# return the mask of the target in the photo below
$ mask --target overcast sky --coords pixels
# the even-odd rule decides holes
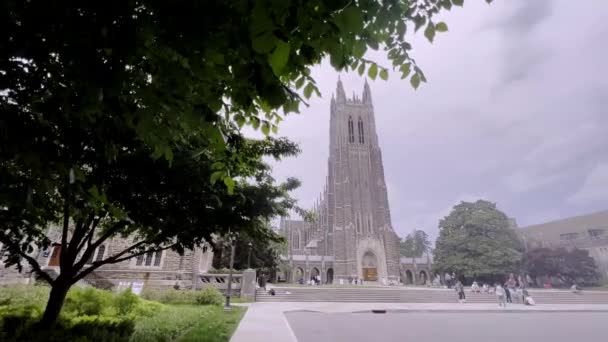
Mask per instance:
[[[481,0],[467,0],[463,8],[457,8],[443,16],[449,27],[449,32],[437,35],[434,45],[429,43],[420,34],[413,42],[413,55],[425,72],[428,82],[415,91],[395,73],[386,81],[370,81],[380,144],[382,149],[394,230],[402,237],[416,228],[426,230],[434,240],[438,232],[438,220],[449,213],[450,207],[462,200],[489,199],[521,226],[608,209],[608,0],[498,0],[490,6]],[[279,133],[299,143],[303,151],[300,156],[274,164],[274,173],[279,180],[293,175],[302,181],[302,187],[295,194],[302,206],[310,206],[323,188],[327,171],[330,98],[339,75],[327,63],[315,69],[314,74],[324,97],[312,100],[309,107],[282,122]],[[361,94],[364,80],[356,74],[341,73],[347,95]],[[390,65],[381,54],[368,54],[381,64]]]

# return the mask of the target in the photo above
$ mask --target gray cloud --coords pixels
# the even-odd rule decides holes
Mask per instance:
[[[569,0],[520,0],[516,1],[497,1],[488,7],[481,1],[467,2],[463,9],[456,9],[443,17],[450,27],[450,32],[438,36],[432,46],[419,36],[414,39],[414,54],[430,81],[415,92],[395,74],[387,81],[370,82],[373,97],[380,143],[382,147],[393,225],[398,234],[404,235],[416,228],[425,230],[434,238],[437,234],[437,222],[460,200],[473,200],[481,197],[498,203],[498,207],[524,225],[605,209],[608,197],[598,189],[608,189],[606,176],[608,133],[607,97],[608,91],[608,47],[602,44],[608,31],[608,1],[590,1],[584,6]],[[324,97],[313,99],[303,114],[287,117],[279,132],[301,143],[303,155],[274,165],[277,178],[296,176],[302,180],[304,186],[295,193],[302,205],[311,205],[324,185],[327,171],[329,116],[329,101],[338,77],[327,62],[313,70]],[[363,80],[357,74],[341,74],[347,94],[362,92]],[[378,62],[387,64],[380,54],[370,54]]]

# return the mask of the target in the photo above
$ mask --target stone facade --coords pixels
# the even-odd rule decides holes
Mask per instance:
[[[527,248],[544,247],[554,248],[555,247],[574,247],[588,250],[591,257],[593,257],[603,278],[608,278],[608,211],[603,211],[595,213],[563,219],[535,225],[520,228],[519,232],[523,239]]]
[[[326,185],[314,206],[315,223],[282,219],[280,229],[289,242],[289,253],[287,257],[292,265],[291,281],[307,280],[319,273],[323,282],[348,282],[354,279],[363,279],[364,281],[394,283],[399,281],[400,274],[398,240],[392,226],[381,152],[376,131],[374,112],[370,88],[366,81],[361,97],[346,98],[342,83],[338,81],[335,99],[332,95],[330,110],[330,139],[328,167]]]
[[[131,287],[135,285],[140,288],[178,287],[184,289],[201,286],[201,274],[205,274],[210,270],[213,257],[213,250],[208,245],[194,250],[188,250],[182,255],[170,250],[148,254],[114,264],[107,264],[100,267],[85,278],[85,282],[95,286],[108,288]],[[60,228],[50,227],[47,234],[54,243],[46,250],[36,250],[32,252],[43,269],[52,274],[59,274],[58,260],[61,250]],[[0,284],[23,283],[32,283],[34,278],[31,273],[31,268],[25,262],[23,272],[18,272],[15,267],[6,267],[0,260]],[[107,241],[96,250],[91,260],[100,260],[119,253],[132,244],[132,239],[114,238]]]

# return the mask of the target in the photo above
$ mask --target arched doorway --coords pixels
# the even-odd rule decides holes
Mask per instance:
[[[419,275],[419,281],[420,285],[426,285],[428,276],[427,275],[426,271],[422,270]]]
[[[303,283],[304,281],[304,272],[302,268],[301,267],[297,267],[295,270],[294,279],[296,283]]]
[[[317,267],[313,267],[310,271],[310,279],[312,280],[316,280],[316,278],[320,273],[320,272]]]
[[[332,268],[328,268],[327,271],[326,284],[332,284],[333,282],[333,270]]]
[[[376,255],[371,252],[372,251],[368,251],[363,255],[362,262],[362,272],[364,281],[377,281],[378,279],[377,269],[378,265]]]
[[[405,273],[406,277],[404,281],[405,284],[413,284],[413,275],[412,271],[408,269]]]

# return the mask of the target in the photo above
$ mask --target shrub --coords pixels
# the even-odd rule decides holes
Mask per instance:
[[[196,304],[196,295],[193,291],[189,290],[163,289],[164,290],[152,289],[147,289],[143,291],[141,296],[146,299],[160,302],[164,304]]]
[[[138,304],[135,308],[132,314],[137,317],[150,317],[156,314],[165,309],[165,307],[163,304],[153,301],[144,300],[140,300]]]
[[[163,310],[153,316],[138,320],[135,326],[134,332],[130,340],[132,342],[150,342],[173,341],[194,325],[203,319],[202,313],[207,308],[196,306],[181,306],[168,306]]]
[[[114,297],[114,305],[119,315],[126,315],[132,312],[139,303],[140,301],[139,297],[133,293],[130,289],[126,289]]]
[[[11,305],[17,306],[34,305],[42,307],[46,305],[50,291],[50,287],[46,286],[16,285],[14,286],[0,287],[0,306]]]
[[[67,295],[63,309],[65,314],[86,315],[100,315],[110,307],[113,300],[111,292],[95,289],[91,287],[83,288],[78,288],[76,287],[69,291],[68,295]]]
[[[196,292],[196,303],[202,305],[222,305],[223,301],[223,296],[219,290],[211,286],[207,286],[201,290]]]

